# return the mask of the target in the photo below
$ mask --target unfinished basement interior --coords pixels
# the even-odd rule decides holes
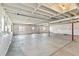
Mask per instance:
[[[0,56],[79,56],[79,4],[77,3],[0,3]]]

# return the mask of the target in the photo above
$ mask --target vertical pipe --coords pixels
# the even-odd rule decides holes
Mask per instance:
[[[48,31],[50,37],[50,23],[48,23]]]
[[[33,24],[32,27],[32,34],[35,34],[35,24]]]
[[[37,29],[38,33],[37,31],[38,35],[40,30],[39,25],[37,25],[38,31]]]
[[[72,23],[72,41],[74,41],[74,23]]]

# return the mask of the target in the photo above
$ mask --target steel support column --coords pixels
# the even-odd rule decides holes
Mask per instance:
[[[72,41],[74,41],[74,23],[72,23]]]
[[[50,23],[48,23],[48,33],[50,37]]]

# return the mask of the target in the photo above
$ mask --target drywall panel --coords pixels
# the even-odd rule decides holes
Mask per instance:
[[[69,24],[55,24],[57,25],[53,24],[55,25],[52,24],[50,27],[50,31],[54,33],[58,33],[65,34],[72,34],[72,24],[71,23]],[[79,23],[74,23],[74,35],[79,35]]]
[[[74,33],[75,35],[79,35],[79,23],[74,23]]]
[[[71,23],[69,24],[51,24],[50,28],[50,32],[63,34],[72,34],[72,24]]]

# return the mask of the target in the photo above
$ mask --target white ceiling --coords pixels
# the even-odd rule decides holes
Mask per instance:
[[[40,4],[36,3],[5,3],[1,5],[4,7],[4,8],[6,12],[9,16],[11,19],[13,23],[27,23],[25,24],[29,23],[34,24],[32,23],[37,24],[44,23],[48,22],[46,23],[50,22],[57,21],[59,20],[68,18],[73,17],[77,15],[79,15],[79,11],[78,6],[79,4],[74,3],[72,4],[67,4],[66,2],[67,8],[70,8],[65,10],[60,9],[59,5],[60,5],[62,4],[54,3],[41,3],[43,4],[39,3]]]

